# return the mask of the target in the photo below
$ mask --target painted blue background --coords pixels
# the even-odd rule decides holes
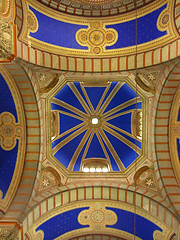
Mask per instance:
[[[131,234],[134,235],[134,220],[135,222],[135,235],[141,239],[144,240],[153,240],[153,232],[156,230],[158,230],[162,232],[162,229],[157,226],[157,225],[150,221],[145,218],[138,215],[134,215],[134,213],[126,211],[121,209],[115,208],[106,207],[106,209],[114,211],[117,214],[118,218],[117,223],[113,225],[108,225],[105,227],[112,228],[122,230]]]
[[[165,4],[165,5],[158,9],[144,16],[137,19],[137,45],[141,44],[154,40],[163,36],[167,34],[167,31],[162,31],[164,32],[159,31],[157,27],[157,20],[160,14],[167,6],[167,4]],[[118,38],[117,42],[113,45],[111,46],[107,46],[106,49],[112,49],[123,48],[132,46],[136,45],[136,20],[130,20],[132,21],[111,25],[106,25],[106,28],[111,28],[115,29],[118,33]]]
[[[12,179],[16,163],[17,156],[18,152],[18,140],[15,147],[15,148],[10,151],[7,151],[3,150],[0,146],[0,189],[3,193],[3,198],[5,197],[6,193],[7,192]],[[5,80],[1,74],[0,75],[0,113],[7,112],[9,112],[13,114],[15,118],[15,119],[17,123],[17,114],[15,104],[10,90]]]
[[[30,36],[43,42],[49,43],[50,44],[72,49],[78,49],[87,50],[89,47],[82,46],[77,43],[76,38],[76,34],[79,29],[87,29],[89,25],[82,25],[74,24],[57,20],[45,15],[38,11],[33,8],[34,7],[29,6],[30,10],[36,15],[39,25],[38,31],[34,33],[30,33]],[[167,3],[165,5],[154,11],[144,16],[137,19],[137,43],[139,44],[146,43],[161,37],[167,34],[167,30],[162,32],[158,30],[157,25],[157,20],[160,14],[167,6]],[[136,45],[136,20],[132,20],[127,22],[115,24],[106,25],[106,29],[111,28],[115,29],[118,33],[118,39],[116,43],[111,46],[107,46],[106,49],[115,49],[129,47]]]
[[[71,210],[60,214],[54,217],[53,217],[42,224],[36,229],[36,233],[39,230],[43,230],[44,232],[44,240],[52,240],[68,232],[78,229],[89,227],[89,225],[82,225],[78,223],[78,216],[80,212],[84,210],[89,209],[88,207],[83,207],[85,208],[80,208]]]
[[[133,213],[128,211],[116,208],[106,207],[107,210],[110,210],[116,213],[117,217],[117,223],[113,225],[106,225],[106,228],[116,229],[124,231],[129,233],[133,235],[134,233],[134,220],[137,224],[135,225],[136,229],[135,235],[141,239],[146,240],[153,240],[153,233],[156,229],[162,232],[162,229],[157,226],[157,225],[150,221],[145,218]],[[40,225],[36,230],[36,233],[39,229],[40,230],[44,231],[44,240],[51,240],[56,238],[64,234],[72,231],[75,230],[89,227],[89,225],[82,225],[78,223],[78,216],[80,212],[86,209],[90,209],[87,207],[81,207],[83,208],[75,209],[71,210],[60,214],[54,217],[53,217]]]
[[[30,33],[30,36],[43,42],[49,43],[50,44],[68,48],[83,49],[89,49],[86,47],[80,46],[77,42],[75,37],[78,30],[82,28],[87,28],[88,26],[73,24],[57,20],[49,17],[36,10],[30,6],[29,5],[30,10],[36,15],[39,25],[38,31],[34,33]]]

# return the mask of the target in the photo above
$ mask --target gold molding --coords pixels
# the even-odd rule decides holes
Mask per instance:
[[[18,143],[19,145],[16,163],[12,179],[7,192],[4,198],[0,198],[0,209],[4,212],[6,212],[17,190],[21,177],[24,163],[26,146],[26,130],[25,117],[23,105],[20,93],[19,92],[18,88],[14,80],[10,74],[8,72],[3,65],[0,65],[0,72],[6,81],[11,92],[15,105],[17,113],[18,119],[18,124],[16,125],[15,123],[14,127],[17,126],[17,128],[13,129],[21,130],[17,132],[17,136],[21,136],[17,138],[19,139]],[[5,150],[9,150],[11,149],[7,149]]]
[[[85,18],[76,16],[75,18],[62,13],[56,11],[34,1],[30,0],[23,1],[23,5],[25,13],[25,18],[21,35],[20,40],[26,44],[30,44],[34,48],[36,48],[42,51],[49,52],[60,55],[82,57],[82,56],[91,58],[94,57],[111,57],[135,54],[136,50],[135,46],[117,49],[107,50],[100,46],[92,46],[92,44],[88,45],[90,46],[88,50],[74,49],[62,47],[43,42],[29,36],[31,30],[28,29],[27,12],[30,13],[29,6],[33,7],[42,13],[57,20],[63,21],[65,22],[79,24],[89,26],[88,29],[92,26],[97,22],[100,22],[100,25],[103,26],[129,21],[135,19],[136,15],[135,11],[118,16],[110,17],[101,17],[101,21],[99,18]],[[167,23],[163,25],[159,22],[162,22],[164,18],[163,17],[159,17],[157,25],[164,31],[164,25],[167,31],[167,35],[161,37],[147,43],[142,44],[138,45],[137,51],[140,53],[146,51],[153,50],[159,47],[161,47],[179,38],[175,28],[174,21],[172,16],[170,16]],[[157,0],[138,10],[138,17],[141,17],[157,9],[167,3],[168,5],[165,12],[173,13],[174,1],[168,0]],[[99,38],[104,40],[104,34],[105,28],[101,27],[98,30],[98,34],[103,35]],[[87,37],[92,32],[86,33],[90,30],[82,29],[80,31],[84,33]],[[114,41],[118,38],[114,31]],[[87,44],[91,43],[88,39]],[[77,37],[77,38],[80,43],[79,37]],[[81,43],[81,45],[86,43]],[[94,47],[96,49],[94,52]]]

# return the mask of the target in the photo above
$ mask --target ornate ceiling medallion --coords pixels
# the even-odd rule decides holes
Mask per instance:
[[[91,52],[95,54],[98,54],[104,51],[106,46],[110,46],[116,43],[116,42],[118,38],[118,34],[116,30],[112,29],[106,29],[101,22],[97,21],[91,23],[89,28],[87,29],[80,29],[76,34],[76,39],[79,44],[83,46],[87,46],[89,47]]]

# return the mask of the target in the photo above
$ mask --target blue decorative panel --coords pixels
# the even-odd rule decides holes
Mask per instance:
[[[17,123],[17,113],[14,101],[10,90],[6,82],[1,74],[0,75],[0,85],[1,83],[0,88],[0,113],[5,112],[5,111],[8,112],[12,113],[15,118],[15,119]]]
[[[55,239],[60,236],[68,232],[70,232],[74,230],[83,228],[88,227],[88,225],[86,226],[79,224],[77,219],[79,214],[82,210],[88,209],[88,207],[85,207],[81,208],[75,209],[65,212],[64,212],[51,218],[45,222],[40,225],[36,230],[36,231],[41,230],[44,232],[44,240],[51,240]]]
[[[4,149],[0,146],[0,190],[1,190],[3,194],[2,198],[4,198],[7,192],[11,182],[13,175],[16,163],[18,151],[18,140],[14,148],[8,151]],[[1,85],[0,90],[0,114],[4,112],[6,112],[10,113],[14,116],[16,121],[17,121],[17,113],[13,97],[10,90],[8,85],[2,75],[0,73],[0,81]],[[8,132],[8,127],[7,130]],[[6,129],[2,130],[3,131]]]
[[[59,46],[67,48],[83,49],[87,49],[89,48],[81,46],[77,43],[76,38],[76,33],[79,29],[83,28],[87,28],[88,26],[81,25],[60,21],[50,17],[34,9],[33,7],[29,6],[30,10],[34,13],[38,21],[39,27],[36,33],[30,33],[30,36],[43,42],[49,43],[50,44]]]
[[[109,225],[105,226],[108,228],[112,228],[121,230],[129,233],[133,235],[134,235],[134,228],[136,229],[135,231],[135,235],[141,239],[146,240],[153,240],[153,232],[156,230],[162,232],[162,229],[154,223],[141,216],[137,215],[138,214],[134,215],[134,213],[126,211],[122,209],[107,207],[106,208],[106,209],[114,211],[118,217],[116,224],[112,225],[113,226]],[[135,221],[135,225],[134,227],[134,223]]]
[[[167,34],[167,31],[159,31],[157,27],[157,22],[158,18],[161,13],[167,6],[167,4],[165,4],[165,5],[158,9],[144,16],[137,19],[137,45],[142,44],[153,40],[161,37]],[[112,49],[123,48],[132,46],[136,45],[136,20],[133,20],[122,23],[110,25],[106,25],[106,28],[111,28],[115,29],[118,33],[118,39],[116,43],[112,46],[107,46],[106,49]]]

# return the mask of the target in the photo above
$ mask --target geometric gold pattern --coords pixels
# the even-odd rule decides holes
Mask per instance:
[[[108,29],[108,30],[104,27],[100,21],[95,21],[91,23],[89,28],[87,29],[81,29],[77,32],[76,37],[77,42],[81,45],[84,46],[88,46],[91,52],[95,54],[98,54],[104,51],[105,50],[105,46],[109,46],[114,44],[117,41],[118,37],[118,33],[113,29]]]
[[[106,226],[107,225],[114,225],[117,221],[117,217],[116,213],[110,210],[107,210],[104,205],[97,202],[91,205],[90,209],[86,210],[84,210],[79,214],[78,218],[78,222],[83,225],[90,225],[90,228],[94,231],[99,231],[103,230]]]
[[[13,115],[11,113],[7,112],[3,112],[0,116],[0,140],[1,138],[0,144],[3,149],[7,151],[11,150],[15,147],[16,143],[16,139],[22,136],[22,131],[23,133],[22,126],[16,123],[15,124],[15,119]]]

